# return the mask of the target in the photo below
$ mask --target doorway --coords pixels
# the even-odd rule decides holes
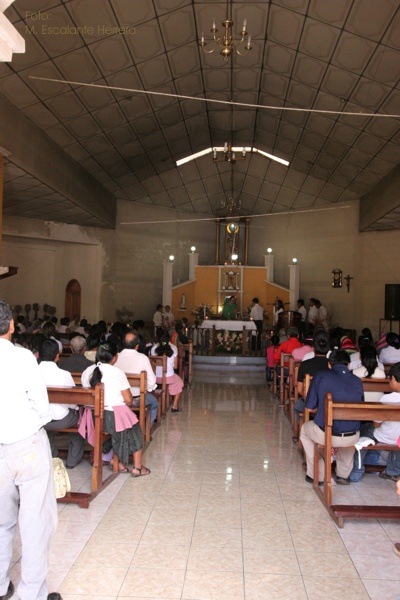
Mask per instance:
[[[65,316],[71,318],[76,314],[80,315],[81,311],[81,287],[79,283],[76,279],[71,279],[68,283],[66,287],[65,298]]]

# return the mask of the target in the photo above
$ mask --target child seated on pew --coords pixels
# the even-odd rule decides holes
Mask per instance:
[[[150,470],[142,465],[142,450],[143,442],[141,429],[136,415],[128,408],[133,402],[130,385],[124,372],[114,366],[118,355],[116,345],[110,341],[101,343],[96,352],[96,364],[89,367],[83,372],[81,378],[83,387],[93,387],[100,382],[104,382],[104,431],[110,434],[112,447],[119,459],[119,471],[125,473],[129,473],[129,460],[131,454],[133,459],[133,468],[131,472],[132,477],[138,477],[150,474]]]

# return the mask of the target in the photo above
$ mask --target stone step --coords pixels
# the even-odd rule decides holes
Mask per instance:
[[[203,356],[193,355],[193,368],[197,370],[204,369],[217,370],[232,370],[255,371],[264,372],[266,364],[264,357],[247,357],[232,355]]]

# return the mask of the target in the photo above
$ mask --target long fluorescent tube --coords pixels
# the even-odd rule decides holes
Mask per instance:
[[[280,163],[286,166],[289,166],[289,161],[287,161],[276,156],[268,153],[259,149],[255,148],[253,148],[252,151],[256,153],[258,153],[270,159]]]
[[[206,149],[193,154],[180,160],[176,161],[176,165],[179,166],[188,162],[196,159],[212,152],[212,148],[206,148]]]
[[[269,159],[280,163],[286,166],[289,166],[289,161],[283,159],[256,148],[248,147],[232,147],[232,151],[237,152],[241,152],[244,150],[250,153],[258,153],[264,156]],[[214,148],[217,152],[224,152],[224,147],[217,147],[213,146],[215,147],[205,149],[199,152],[193,154],[182,159],[176,161],[176,165],[180,166],[190,161],[194,160],[212,152],[213,152]]]

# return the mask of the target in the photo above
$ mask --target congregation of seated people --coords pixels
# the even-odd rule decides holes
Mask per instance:
[[[375,341],[370,329],[365,327],[355,343],[339,326],[329,331],[328,326],[319,324],[302,332],[292,326],[285,330],[279,330],[279,336],[274,333],[268,340],[266,352],[266,373],[268,385],[275,381],[274,389],[279,400],[280,385],[289,385],[289,363],[298,365],[291,376],[296,378],[291,392],[293,396],[292,415],[293,439],[305,453],[306,481],[313,482],[314,464],[314,443],[324,443],[324,406],[326,393],[331,392],[334,401],[349,402],[381,402],[385,404],[400,404],[400,335],[392,332],[382,332]],[[361,436],[366,446],[375,442],[396,445],[400,437],[400,421],[378,423],[350,422],[337,423],[332,438],[336,456],[336,483],[344,485],[359,481],[365,472],[366,464],[372,470],[375,465],[381,478],[400,482],[400,451],[376,451],[368,448],[361,450],[361,456],[355,450],[355,445]],[[382,380],[389,377],[391,393],[363,390],[363,378]],[[303,392],[306,375],[310,377],[310,386],[307,395]],[[320,464],[320,483],[323,477],[323,466]],[[309,416],[309,420],[305,422],[305,407]],[[283,365],[280,360],[282,354],[285,358]],[[310,306],[314,307],[315,303],[311,302]]]
[[[92,325],[77,314],[72,318],[62,317],[57,327],[58,319],[49,315],[31,322],[20,315],[16,320],[14,333],[12,339],[13,344],[30,350],[36,358],[47,387],[73,387],[77,384],[71,374],[81,373],[83,386],[92,387],[98,382],[104,382],[105,398],[105,431],[110,433],[110,439],[103,445],[103,463],[114,452],[119,457],[119,471],[137,477],[149,474],[150,470],[142,464],[143,439],[136,415],[129,408],[139,406],[139,388],[130,386],[126,374],[139,374],[145,370],[147,386],[145,404],[150,413],[150,427],[152,431],[158,426],[159,404],[152,391],[161,385],[161,366],[153,368],[148,356],[167,356],[166,382],[171,400],[171,413],[178,413],[183,410],[179,405],[184,383],[177,373],[178,345],[188,343],[184,323],[175,320],[173,329],[159,328],[155,339],[149,332],[143,320],[137,320],[130,324],[118,322],[108,325],[102,320]],[[45,426],[49,438],[52,456],[57,458],[59,451],[56,444],[58,431],[78,427],[80,422],[79,407],[75,405],[50,404],[52,420]],[[66,467],[73,470],[84,458],[85,440],[79,432],[67,432]]]

